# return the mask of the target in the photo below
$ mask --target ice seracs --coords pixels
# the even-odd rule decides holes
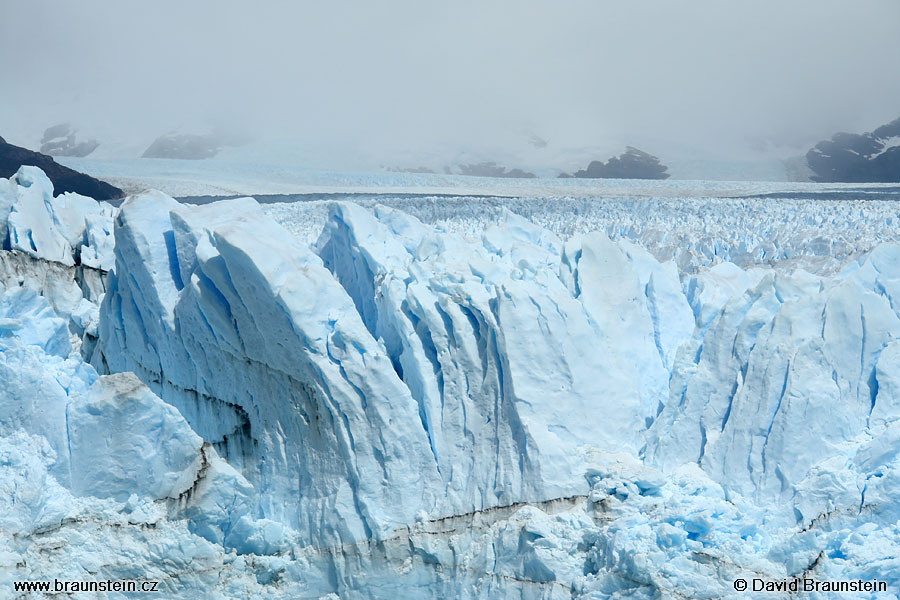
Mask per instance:
[[[671,307],[689,320],[690,308],[677,291],[677,273],[638,250],[591,237],[570,244],[566,277],[559,273],[563,242],[512,214],[505,227],[486,231],[480,248],[432,229],[399,212],[380,209],[373,214],[348,204],[337,204],[313,254],[264,217],[253,200],[241,199],[204,207],[183,207],[157,193],[129,199],[116,217],[116,265],[101,312],[100,341],[94,363],[108,371],[133,371],[175,407],[260,490],[258,515],[285,523],[310,540],[358,540],[410,525],[419,510],[437,518],[526,501],[541,501],[585,493],[583,447],[619,447],[638,452],[642,431],[653,421],[665,396],[673,348],[686,333],[684,322],[671,327],[658,313]],[[613,290],[597,273],[629,282]]]
[[[821,479],[833,463],[861,451],[859,446],[893,438],[898,416],[893,375],[900,324],[896,310],[899,246],[883,245],[835,278],[823,279],[799,272],[793,276],[768,273],[755,285],[728,300],[705,330],[698,329],[691,343],[681,348],[684,362],[673,377],[669,402],[650,432],[646,453],[649,460],[665,467],[695,461],[727,489],[771,504],[773,514],[781,510],[786,519],[807,525],[846,502],[860,510],[866,506],[865,481],[893,460],[889,455],[847,467],[857,472],[842,484]]]
[[[261,214],[255,201],[244,199],[208,207],[184,207],[155,193],[128,199],[116,219],[116,264],[102,308],[97,362],[110,371],[134,370],[189,419],[199,433],[216,447],[259,488],[257,513],[296,528],[309,543],[337,543],[384,535],[393,528],[411,522],[416,511],[435,507],[437,475],[424,431],[409,424],[418,422],[416,404],[393,370],[386,355],[367,331],[348,296],[314,254]]]
[[[70,266],[77,262],[97,269],[108,270],[113,266],[112,218],[115,210],[111,205],[71,192],[54,197],[52,183],[38,167],[22,166],[12,178],[0,182],[0,232],[3,236],[4,248],[21,251],[36,257]]]
[[[72,266],[91,247],[93,204],[48,200],[39,176],[26,172],[0,184],[19,240],[29,228],[39,245],[0,252],[0,586],[18,579],[160,578],[170,596],[206,593],[215,597],[649,597],[736,598],[735,577],[900,580],[900,513],[894,500],[900,492],[900,316],[900,246],[884,244],[845,263],[839,272],[716,263],[661,261],[639,244],[596,232],[562,237],[506,210],[495,223],[464,236],[390,208],[342,202],[329,205],[318,240],[312,247],[280,227],[249,197],[192,208],[155,191],[131,198],[96,232],[115,254],[111,274]],[[55,261],[40,248],[61,250]]]
[[[186,415],[197,430],[241,469],[258,491],[256,515],[297,529],[300,544],[390,538],[418,523],[483,513],[524,502],[537,505],[590,494],[590,474],[597,452],[622,451],[662,467],[661,478],[687,464],[698,465],[728,503],[744,496],[768,508],[753,518],[790,537],[833,507],[813,493],[808,479],[866,435],[876,354],[889,343],[896,318],[882,289],[890,289],[890,247],[881,247],[857,268],[834,278],[743,269],[726,263],[681,280],[674,263],[661,263],[637,245],[594,234],[563,240],[510,213],[502,226],[488,227],[477,244],[384,207],[366,210],[349,203],[334,203],[314,254],[265,220],[251,199],[202,208],[181,207],[156,195],[127,201],[117,219],[117,270],[104,303],[98,359],[111,370],[133,370]],[[406,503],[398,503],[389,491],[364,485],[367,460],[390,486],[406,487]],[[545,580],[554,569],[528,568],[528,578]],[[880,467],[871,467],[847,476],[857,483]],[[626,566],[615,561],[598,568],[619,574]],[[865,505],[857,492],[848,507]],[[326,511],[321,492],[331,490]],[[670,541],[679,537],[661,525]],[[814,445],[819,437],[835,443]]]
[[[37,481],[43,481],[41,494],[15,492],[12,497],[15,509],[8,513],[3,533],[26,533],[34,528],[58,527],[73,507],[67,506],[65,496],[160,502],[169,518],[184,518],[192,531],[205,538],[227,546],[232,543],[242,548],[265,530],[251,512],[254,488],[193,431],[178,411],[162,401],[130,372],[100,376],[68,346],[67,319],[56,317],[47,301],[26,288],[13,288],[0,295],[0,438],[23,445],[24,458],[19,467],[38,470]],[[249,546],[258,552],[271,552],[278,547],[275,539]],[[240,534],[230,538],[226,535],[240,525]],[[16,463],[5,462],[2,469],[17,469]]]

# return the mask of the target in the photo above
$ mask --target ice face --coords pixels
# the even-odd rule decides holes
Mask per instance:
[[[269,554],[281,549],[280,539],[265,536],[272,526],[253,517],[250,511],[255,489],[192,430],[176,408],[163,402],[130,372],[101,376],[68,346],[67,320],[58,317],[45,299],[27,288],[15,287],[0,295],[0,322],[3,328],[0,337],[0,480],[6,494],[2,532],[19,534],[40,546],[45,532],[71,528],[71,523],[95,522],[111,528],[138,504],[149,503],[146,509],[157,515],[148,519],[171,518],[184,520],[183,544],[194,547],[205,538],[221,545]],[[82,568],[90,570],[90,564],[74,556],[74,575]],[[113,546],[125,540],[101,532]],[[83,528],[75,527],[76,538],[91,534]],[[17,554],[30,551],[28,544],[14,549]],[[165,561],[164,553],[151,560]],[[148,546],[143,552],[156,555]]]
[[[667,366],[673,342],[669,337],[684,335],[691,314],[682,294],[671,297],[674,312],[689,319],[674,330],[652,318],[665,292],[649,293],[648,283],[655,275],[658,289],[678,289],[677,274],[631,246],[624,248],[600,237],[573,240],[565,248],[557,237],[509,213],[505,224],[486,230],[479,246],[468,244],[457,236],[436,232],[398,211],[378,207],[373,214],[349,204],[336,204],[316,248],[351,297],[371,333],[382,340],[394,368],[418,402],[421,427],[427,431],[432,452],[451,494],[475,508],[584,493],[579,447],[589,445],[639,449],[640,432],[653,420],[669,376]],[[624,282],[614,288],[596,274],[600,268],[612,269]],[[634,333],[628,344],[620,344],[625,330]],[[666,348],[657,347],[656,338],[665,339]],[[584,420],[572,421],[571,414],[582,414]],[[487,483],[498,482],[499,494]]]
[[[897,418],[890,368],[900,324],[896,311],[898,245],[884,245],[835,278],[823,279],[799,273],[792,277],[768,274],[752,287],[726,301],[705,330],[698,329],[686,353],[693,353],[672,383],[672,397],[648,436],[647,456],[657,464],[674,465],[694,460],[727,488],[768,502],[780,497],[786,510],[792,497],[804,492],[797,487],[818,463],[844,454],[870,436],[878,434]],[[807,502],[799,512],[809,521],[829,508],[824,505],[813,508]]]
[[[435,506],[437,478],[424,431],[408,425],[418,423],[416,405],[355,310],[351,300],[314,255],[259,212],[256,202],[237,200],[221,206],[188,208],[157,195],[145,195],[127,200],[116,220],[117,270],[103,304],[100,329],[102,361],[112,371],[131,370],[141,375],[169,402],[178,407],[207,441],[211,442],[261,490],[257,514],[293,526],[311,543],[350,541],[379,536],[411,521],[416,511]]]
[[[573,240],[566,249],[566,276],[560,273],[563,245],[556,237],[510,214],[505,225],[486,231],[480,248],[471,248],[460,239],[435,231],[399,212],[382,209],[373,214],[348,204],[337,204],[317,247],[321,260],[265,218],[250,199],[190,209],[152,193],[126,201],[116,219],[117,267],[101,312],[99,363],[112,371],[132,370],[186,415],[198,431],[261,488],[259,515],[284,522],[310,538],[331,535],[353,541],[409,525],[420,510],[435,518],[519,502],[585,494],[583,446],[608,446],[639,451],[642,431],[652,422],[665,396],[673,350],[690,322],[690,308],[678,289],[677,273],[632,245],[618,245],[599,237]],[[675,326],[658,317],[662,306],[681,316]],[[380,472],[383,481],[373,486],[364,473]],[[623,278],[627,286],[609,287],[610,278]],[[631,344],[620,344],[627,333],[636,333]]]
[[[89,285],[80,270],[21,251],[0,254],[0,586],[18,579],[160,578],[172,596],[371,597],[740,597],[731,586],[736,577],[852,579],[900,580],[898,442],[900,245],[883,244],[832,274],[731,264],[681,271],[634,243],[593,233],[562,238],[508,211],[476,236],[462,237],[388,207],[333,203],[313,248],[285,232],[247,198],[198,207],[183,206],[159,192],[130,198],[114,218],[115,271]],[[60,216],[51,229],[73,249],[69,232],[92,205],[74,203],[45,211]]]
[[[4,248],[20,251],[38,258],[71,266],[78,260],[82,264],[98,269],[109,270],[113,265],[112,217],[114,210],[112,206],[75,193],[65,193],[54,198],[52,183],[38,167],[22,166],[13,177],[0,183],[0,233],[3,237]]]

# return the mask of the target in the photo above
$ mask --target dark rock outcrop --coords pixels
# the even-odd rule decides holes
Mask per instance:
[[[245,136],[230,134],[221,131],[209,134],[169,134],[158,137],[147,149],[143,154],[141,158],[158,158],[200,160],[215,156],[224,148],[230,146],[238,146],[250,141]]]
[[[114,200],[124,197],[123,191],[109,184],[59,164],[50,156],[7,143],[0,137],[0,177],[8,178],[15,174],[21,165],[30,165],[39,167],[44,171],[52,183],[56,195],[66,192],[73,192],[94,198],[98,200]]]
[[[513,178],[536,178],[535,174],[518,169],[513,169],[509,170],[505,167],[492,162],[484,162],[476,164],[460,165],[460,175],[482,177]]]
[[[184,134],[180,135],[166,135],[158,138],[146,149],[141,158],[167,158],[197,160],[213,157],[221,150],[222,146],[211,136]]]
[[[46,129],[42,137],[40,151],[45,154],[56,156],[64,156],[83,157],[88,155],[94,151],[100,144],[94,139],[80,142],[76,141],[76,132],[69,124],[65,123],[52,126]]]
[[[822,182],[900,182],[900,117],[896,120],[865,134],[837,133],[829,140],[820,142],[806,154],[807,163],[814,173],[811,180]]]
[[[573,177],[578,178],[607,178],[630,179],[653,179],[657,180],[666,179],[670,176],[667,172],[668,167],[662,164],[658,158],[650,154],[629,146],[624,153],[617,157],[612,157],[605,163],[601,161],[592,161],[586,169],[577,171],[572,175],[564,173],[558,177],[563,178]]]

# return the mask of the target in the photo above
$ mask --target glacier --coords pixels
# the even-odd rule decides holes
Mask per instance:
[[[900,245],[889,242],[837,251],[822,219],[814,222],[823,239],[795,237],[774,256],[747,250],[752,244],[722,243],[711,225],[686,254],[658,237],[658,229],[563,231],[504,208],[475,230],[426,221],[391,206],[343,201],[317,204],[314,237],[290,231],[292,205],[264,207],[248,197],[190,207],[156,190],[131,196],[118,208],[70,194],[57,195],[38,168],[25,167],[0,185],[0,488],[0,597],[21,580],[144,579],[158,581],[166,597],[380,598],[461,597],[569,598],[754,597],[734,590],[736,578],[886,581],[891,591],[900,586]],[[838,227],[841,216],[886,210],[850,203],[823,208]],[[765,241],[765,231],[736,234]]]

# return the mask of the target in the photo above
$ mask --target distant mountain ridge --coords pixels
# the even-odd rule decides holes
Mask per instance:
[[[560,177],[589,178],[642,179],[654,179],[659,180],[669,178],[668,167],[663,165],[657,157],[628,145],[625,152],[619,156],[610,158],[606,163],[598,160],[592,161],[586,169],[580,170],[571,175],[563,173]]]
[[[819,182],[900,182],[900,118],[865,134],[856,134],[841,132],[836,134],[829,140],[820,142],[806,154],[807,163],[815,173],[810,179]]]
[[[48,155],[81,157],[88,156],[100,145],[94,138],[86,141],[77,141],[76,132],[69,123],[62,123],[50,127],[45,130],[41,140],[40,152]]]
[[[217,131],[207,134],[171,133],[160,136],[142,153],[142,158],[160,158],[190,160],[201,160],[215,157],[223,148],[243,145],[249,141],[248,136],[222,131]]]
[[[476,164],[471,164],[459,165],[460,174],[467,176],[507,178],[526,178],[524,179],[536,178],[536,174],[516,168],[510,169],[494,162],[483,162]]]

